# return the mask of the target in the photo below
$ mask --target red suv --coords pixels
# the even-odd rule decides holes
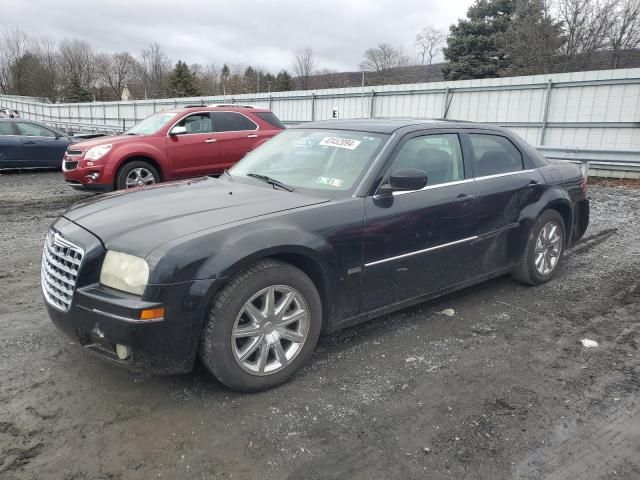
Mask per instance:
[[[283,130],[284,126],[271,111],[248,106],[228,105],[213,105],[161,111],[152,115],[119,136],[104,137],[72,145],[67,149],[63,160],[63,169],[65,180],[71,187],[83,190],[106,191],[136,187],[174,179],[220,173],[242,158],[246,153]]]

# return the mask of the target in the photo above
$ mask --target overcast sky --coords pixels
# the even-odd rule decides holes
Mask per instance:
[[[181,59],[189,63],[211,63],[252,64],[274,71],[284,68],[291,69],[294,51],[309,45],[314,51],[317,67],[341,70],[357,70],[365,49],[382,42],[411,47],[416,34],[423,26],[431,24],[444,30],[464,14],[473,0],[230,0],[225,2],[208,0],[0,0],[0,27],[18,27],[36,36],[44,36],[57,40],[67,37],[77,37],[88,41],[97,48],[106,51],[127,51],[136,54],[154,40],[160,43],[174,61]]]

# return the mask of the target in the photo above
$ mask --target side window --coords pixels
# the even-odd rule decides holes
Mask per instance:
[[[13,132],[12,126],[10,122],[0,122],[0,135],[6,136],[10,135],[14,135],[14,130]]]
[[[231,112],[214,112],[217,132],[256,130],[257,126],[253,122],[243,115]]]
[[[28,123],[17,123],[16,125],[20,135],[36,137],[46,137],[55,138],[56,136],[52,131],[46,128],[36,124]]]
[[[458,134],[436,134],[411,138],[404,143],[393,161],[389,173],[401,169],[411,168],[422,170],[427,174],[427,186],[435,185],[464,179],[464,165]]]
[[[478,177],[518,171],[523,169],[523,159],[519,150],[507,138],[495,135],[479,134],[471,134],[469,135],[474,153],[477,171],[476,176]]]
[[[213,126],[211,116],[207,113],[203,113],[197,114],[190,115],[181,120],[176,126],[183,126],[187,129],[187,134],[192,134],[209,133],[213,131]]]

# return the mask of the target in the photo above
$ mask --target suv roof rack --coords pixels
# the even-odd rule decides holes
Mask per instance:
[[[202,104],[194,104],[186,105],[182,108],[192,108],[205,107],[204,103],[200,103]]]
[[[255,106],[246,104],[211,104],[207,106],[213,108],[217,107],[230,108],[247,108],[251,109],[256,108]]]

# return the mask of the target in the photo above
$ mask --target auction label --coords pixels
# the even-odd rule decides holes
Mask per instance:
[[[319,142],[319,145],[330,146],[352,150],[356,149],[360,145],[361,141],[356,140],[347,138],[337,137],[326,137]]]

